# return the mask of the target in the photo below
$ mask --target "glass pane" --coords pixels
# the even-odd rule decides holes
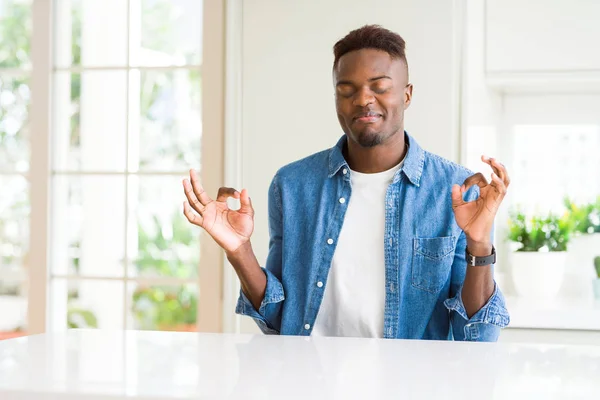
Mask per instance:
[[[27,295],[22,279],[13,279],[2,276],[0,280],[0,340],[26,335],[27,313]]]
[[[191,225],[182,214],[183,192],[180,177],[143,177],[131,176],[129,183],[129,210],[128,237],[128,259],[132,265],[128,272],[129,276],[164,276],[180,278],[190,278],[197,277],[197,272],[200,256],[200,228]]]
[[[0,70],[0,171],[16,171],[23,172],[29,169],[30,148],[29,143],[30,137],[28,117],[30,102],[30,94],[29,79],[24,77],[7,76],[3,77]]]
[[[132,65],[145,66],[195,65],[201,64],[202,40],[203,2],[199,0],[139,0],[131,2],[130,58]]]
[[[62,279],[53,279],[51,286],[51,310],[50,310],[52,329],[61,330],[68,328],[82,328],[123,329],[124,317],[124,283],[120,281],[84,280],[78,281],[70,281]]]
[[[146,285],[139,283],[130,283],[128,288],[130,320],[129,324],[133,329],[150,330],[183,331],[196,331],[198,293],[196,284],[189,284],[181,286],[160,286]]]
[[[127,125],[126,84],[126,71],[93,71],[80,74],[64,72],[56,73],[54,85],[54,145],[55,153],[53,158],[55,170],[62,171],[68,170],[105,171],[124,171],[126,157],[126,129]]]
[[[567,196],[579,203],[593,202],[600,193],[600,180],[597,175],[600,170],[600,158],[597,154],[600,150],[600,125],[517,125],[515,131],[513,152],[514,156],[514,172],[512,176],[512,195],[513,203],[517,204],[526,212],[530,213],[550,211],[561,214],[564,210],[564,200]]]
[[[125,178],[121,176],[56,176],[53,181],[52,242],[52,274],[59,275],[103,276],[118,277],[123,276],[125,245]]]
[[[199,70],[149,71],[140,72],[136,70],[131,72],[130,81],[130,114],[129,167],[131,171],[143,170],[178,171],[185,171],[191,168],[200,168],[200,147],[202,131],[201,116],[201,86]]]
[[[55,48],[54,57],[56,67],[67,67],[71,65],[98,66],[127,66],[127,1],[121,0],[55,0]]]
[[[30,53],[31,43],[32,22],[31,13],[31,0],[2,0],[0,3],[0,68],[27,68],[31,67]]]
[[[27,180],[21,176],[0,176],[0,281],[3,275],[24,273],[26,268],[25,261],[29,245],[29,215],[30,209],[28,187]]]

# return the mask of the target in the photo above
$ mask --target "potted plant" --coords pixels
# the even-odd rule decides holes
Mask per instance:
[[[593,286],[594,296],[596,300],[600,300],[600,256],[596,256],[594,259],[594,264],[596,275],[597,278],[593,280]],[[600,249],[597,250],[600,251]]]
[[[567,248],[572,230],[572,224],[568,214],[560,217],[551,213],[545,216],[537,215],[529,217],[519,211],[514,211],[510,214],[508,239],[514,243],[515,251],[511,253],[512,276],[517,294],[524,297],[532,297],[538,299],[546,299],[556,296],[562,284],[566,264]]]

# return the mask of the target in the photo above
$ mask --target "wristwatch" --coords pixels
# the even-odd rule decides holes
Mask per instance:
[[[466,249],[466,261],[469,266],[484,266],[494,264],[496,263],[496,252],[494,246],[492,246],[492,254],[488,256],[482,257],[478,257],[474,256],[469,253],[468,249]]]

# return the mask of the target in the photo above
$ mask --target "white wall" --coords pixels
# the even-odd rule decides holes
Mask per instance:
[[[242,185],[248,189],[256,209],[256,228],[253,237],[253,244],[260,263],[266,259],[268,241],[267,220],[267,196],[268,186],[276,170],[285,164],[313,153],[333,146],[343,133],[337,121],[334,104],[334,91],[331,72],[333,57],[332,48],[335,42],[351,30],[370,23],[377,23],[400,34],[406,40],[410,79],[414,86],[413,102],[406,115],[406,128],[427,149],[454,160],[458,158],[457,80],[459,73],[455,37],[456,19],[455,1],[439,0],[381,0],[371,1],[347,0],[309,0],[303,1],[254,0],[243,2],[242,112]],[[254,329],[245,317],[242,330]]]
[[[500,115],[502,106],[501,95],[487,85],[485,70],[485,22],[484,17],[485,9],[483,1],[467,1],[465,21],[464,71],[462,98],[462,105],[463,121],[462,125],[464,140],[464,150],[461,161],[472,170],[483,171],[484,165],[479,157],[483,154],[491,156],[496,155],[497,147],[497,132],[499,128]]]
[[[600,71],[600,54],[597,50],[600,31],[598,20],[600,16],[600,2],[592,0],[486,0],[487,10],[487,51],[486,58],[488,71],[505,72],[578,71],[593,70]]]

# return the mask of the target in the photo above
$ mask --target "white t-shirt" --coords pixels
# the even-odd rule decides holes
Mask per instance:
[[[387,190],[395,174],[402,167],[402,163],[391,169],[380,173],[368,174],[351,171],[352,192],[328,276],[323,299],[311,335],[320,336],[371,337],[383,337],[385,297],[385,269],[384,246],[385,216],[385,199]]]

